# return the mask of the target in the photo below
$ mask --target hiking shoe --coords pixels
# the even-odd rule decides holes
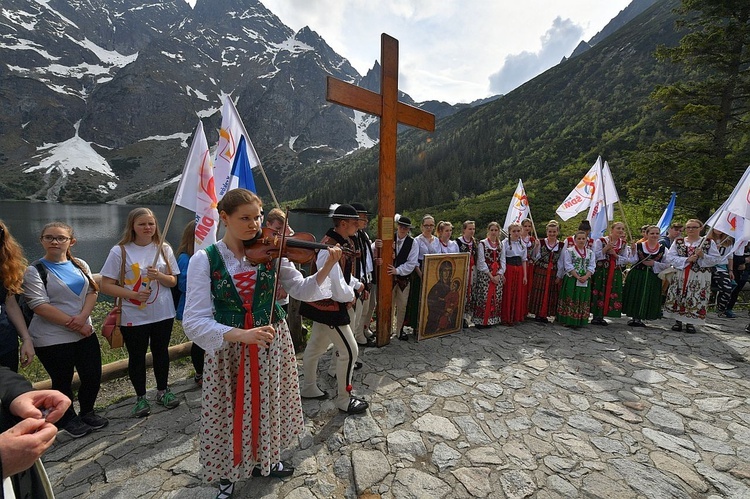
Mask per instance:
[[[168,387],[163,393],[157,395],[157,403],[169,409],[179,406],[180,402]]]
[[[151,411],[150,405],[145,396],[137,397],[137,402],[131,413],[132,416],[139,418],[141,418],[149,415]]]
[[[109,422],[108,419],[103,417],[96,414],[94,410],[88,413],[81,416],[81,420],[90,427],[95,430],[100,429],[108,425]]]
[[[79,416],[75,416],[61,429],[65,430],[68,434],[74,438],[79,438],[84,436],[92,432],[93,428],[84,422],[82,420]]]

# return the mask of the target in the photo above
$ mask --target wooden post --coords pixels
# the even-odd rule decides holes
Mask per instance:
[[[378,269],[377,346],[383,346],[389,343],[391,332],[392,290],[392,278],[387,272],[388,265],[392,265],[393,259],[394,218],[396,210],[396,160],[397,126],[401,123],[429,131],[435,131],[435,115],[398,101],[398,41],[386,34],[381,34],[381,90],[380,94],[347,83],[329,76],[327,80],[327,100],[351,108],[380,117],[380,141],[378,203],[378,238],[383,241],[383,248],[381,252],[382,264]]]

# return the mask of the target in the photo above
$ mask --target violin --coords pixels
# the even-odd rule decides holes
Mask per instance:
[[[254,265],[269,263],[280,256],[285,257],[293,263],[306,264],[314,260],[318,250],[327,249],[334,246],[316,242],[314,234],[303,232],[296,232],[292,235],[286,235],[283,251],[281,255],[279,249],[282,238],[281,234],[265,226],[254,238],[243,242],[245,249],[245,256]],[[357,252],[343,246],[342,250],[345,255],[356,255]]]

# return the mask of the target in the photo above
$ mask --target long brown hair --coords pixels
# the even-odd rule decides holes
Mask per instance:
[[[79,260],[73,256],[69,245],[66,251],[66,258],[83,273],[86,278],[93,289],[98,292],[99,288],[95,281],[93,279],[89,272],[87,272],[80,260]],[[56,221],[47,224],[43,227],[39,237],[43,237],[46,231],[51,228],[60,228],[68,232],[68,236],[72,240],[75,238],[73,228],[64,222]]]
[[[128,216],[125,227],[120,240],[117,244],[120,245],[124,245],[134,241],[135,237],[134,225],[136,219],[142,216],[149,216],[153,218],[155,222],[155,230],[151,242],[158,244],[161,240],[161,234],[157,219],[154,213],[150,209],[143,207],[132,209]]]
[[[10,233],[7,227],[1,219],[0,221],[0,275],[3,284],[9,293],[14,294],[18,294],[22,293],[22,284],[25,271],[29,263],[24,256],[22,247]]]
[[[178,255],[185,253],[189,256],[193,256],[195,249],[195,228],[196,222],[194,219],[187,223],[182,233],[181,240],[176,253]]]

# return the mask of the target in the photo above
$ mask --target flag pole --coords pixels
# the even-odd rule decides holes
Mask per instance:
[[[270,184],[270,182],[266,174],[259,157],[256,152],[255,156],[258,158],[258,166],[274,203],[275,207],[280,209],[280,205]],[[239,120],[242,131],[247,139],[246,143],[246,147],[254,147],[250,141],[250,137],[245,127],[243,121]]]
[[[531,214],[530,207],[529,208],[529,212],[528,216],[532,224],[532,227],[534,234],[535,239],[538,240],[537,229],[536,231],[535,223]]]

